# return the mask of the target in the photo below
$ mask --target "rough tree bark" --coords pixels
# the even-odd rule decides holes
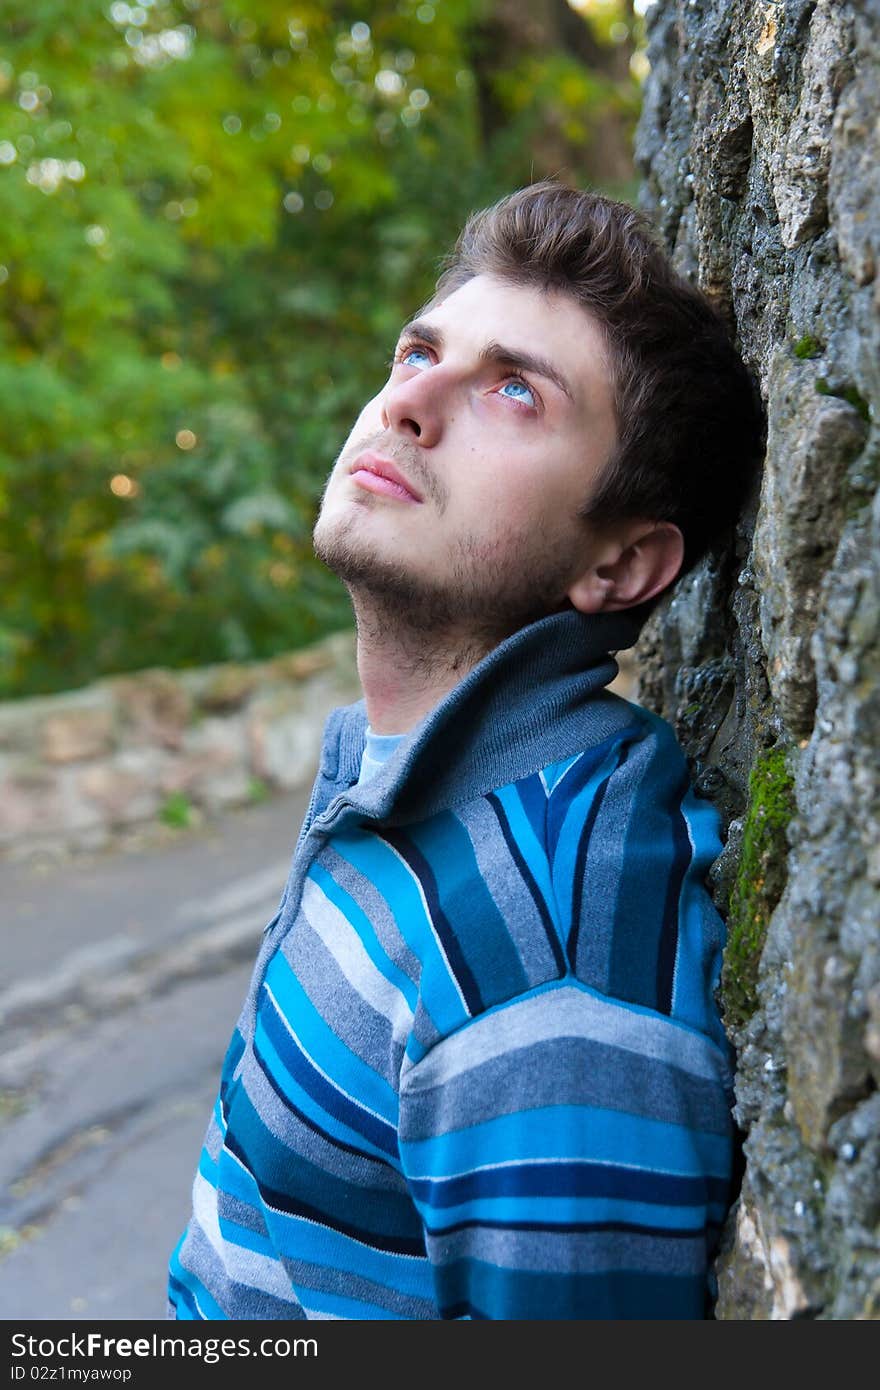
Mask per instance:
[[[721,810],[728,843],[713,872],[712,890],[729,923],[722,996],[727,1025],[738,1052],[737,1115],[744,1139],[744,1177],[718,1260],[718,1319],[880,1317],[880,683],[880,510],[876,411],[880,392],[880,149],[880,8],[875,0],[660,0],[648,10],[650,71],[636,143],[642,205],[684,271],[723,307],[760,382],[769,420],[765,470],[731,552],[709,557],[652,618],[639,643],[639,698],[674,721],[703,789]]]

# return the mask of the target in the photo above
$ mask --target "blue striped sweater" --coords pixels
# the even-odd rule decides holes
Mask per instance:
[[[665,720],[605,689],[618,670],[612,653],[633,643],[639,626],[630,613],[584,616],[571,610],[532,623],[492,651],[412,730],[370,780],[357,784],[367,718],[363,701],[335,710],[326,722],[320,767],[278,912],[266,929],[247,997],[230,1043],[194,1183],[192,1215],[169,1261],[169,1316],[181,1319],[664,1319],[708,1316],[712,1254],[732,1195],[731,1054],[714,1000],[725,933],[705,886],[705,873],[721,849],[717,812],[692,790],[683,753]]]

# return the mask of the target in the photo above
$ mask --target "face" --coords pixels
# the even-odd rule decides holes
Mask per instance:
[[[355,601],[363,593],[425,629],[466,627],[494,640],[567,604],[568,590],[590,562],[590,533],[578,514],[613,447],[616,435],[611,382],[601,332],[585,311],[564,294],[511,285],[481,274],[438,302],[401,334],[386,385],[363,409],[329,476],[314,533],[315,551],[348,585]]]

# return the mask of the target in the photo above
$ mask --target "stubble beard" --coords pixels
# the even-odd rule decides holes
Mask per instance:
[[[330,525],[319,517],[312,536],[316,555],[344,582],[352,600],[359,636],[393,643],[411,671],[435,664],[441,651],[447,661],[456,652],[455,666],[475,661],[521,627],[571,605],[564,594],[571,578],[574,556],[555,540],[534,532],[507,536],[493,543],[468,532],[452,541],[439,578],[377,553],[364,539],[356,511]],[[367,494],[358,505],[388,505]]]

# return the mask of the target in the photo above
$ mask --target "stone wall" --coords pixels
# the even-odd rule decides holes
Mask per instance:
[[[743,1134],[744,1176],[718,1264],[718,1319],[874,1318],[880,1315],[880,696],[880,512],[876,410],[880,392],[880,147],[880,6],[870,0],[659,0],[648,11],[650,73],[636,145],[643,205],[682,270],[721,304],[761,385],[769,422],[764,475],[729,552],[708,559],[653,616],[636,649],[640,698],[674,722],[703,788],[721,809],[728,843],[713,872],[713,894],[729,922],[722,1004],[738,1056],[737,1115]]]
[[[73,692],[0,704],[0,856],[22,858],[105,848],[150,837],[166,825],[171,830],[275,792],[309,785],[314,774],[324,720],[331,707],[359,698],[353,632],[343,631],[300,651],[258,663],[221,665],[184,671],[156,669],[105,679]]]

